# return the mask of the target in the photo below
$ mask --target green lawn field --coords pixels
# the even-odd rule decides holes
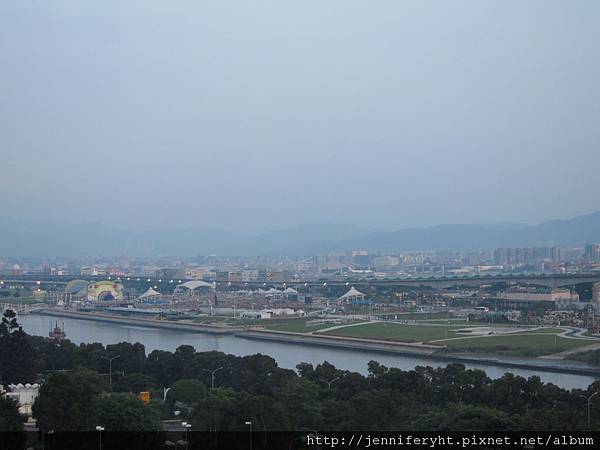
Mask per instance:
[[[386,323],[379,322],[355,326],[350,326],[325,332],[324,334],[340,336],[389,340],[405,342],[424,342],[439,339],[451,338],[455,336],[454,330],[464,327],[451,326],[417,325],[409,325],[394,323]]]
[[[221,324],[233,326],[260,326],[270,330],[303,333],[309,333],[321,329],[331,327],[333,324],[319,323],[315,324],[310,322],[310,320],[305,318],[267,319],[262,320],[233,318],[232,316],[202,316],[194,320],[198,323],[215,324]]]
[[[0,303],[11,304],[15,305],[19,304],[30,305],[39,303],[43,303],[43,301],[32,297],[0,297]]]
[[[275,319],[271,320],[266,320],[258,321],[260,325],[270,330],[303,333],[308,333],[333,326],[331,323],[309,323],[309,321],[305,319]]]
[[[459,339],[443,341],[436,343],[447,345],[448,351],[459,352],[496,354],[514,356],[538,356],[556,353],[589,345],[593,342],[583,340],[571,339],[555,336],[550,332],[539,334],[533,334],[529,333],[510,335],[483,337]]]
[[[447,339],[461,336],[456,334],[455,330],[464,327],[449,326],[446,337],[446,327],[442,326],[422,325],[409,325],[393,323],[383,323],[379,322],[355,326],[351,326],[324,332],[324,334],[342,336],[377,339],[405,342],[428,342],[438,345],[447,345],[447,351],[489,354],[499,354],[513,356],[537,356],[555,353],[588,345],[591,342],[554,336],[564,330],[556,328],[547,328],[534,331],[515,334],[491,336],[487,337],[468,337],[461,339]]]

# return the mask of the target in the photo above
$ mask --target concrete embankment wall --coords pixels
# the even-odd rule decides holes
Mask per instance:
[[[549,372],[591,376],[600,378],[600,368],[588,367],[575,367],[567,365],[541,365],[532,363],[502,360],[485,357],[454,355],[440,352],[441,348],[425,344],[409,344],[383,343],[365,340],[351,340],[344,338],[333,338],[321,336],[312,336],[298,335],[291,333],[281,333],[265,331],[245,331],[236,333],[236,336],[248,339],[264,340],[302,345],[310,345],[334,348],[340,348],[381,353],[421,357],[440,362],[485,365],[516,369],[535,370],[542,372]]]
[[[215,334],[233,334],[244,329],[239,327],[220,327],[203,324],[184,323],[178,322],[143,318],[139,318],[128,316],[120,316],[97,313],[87,313],[49,309],[32,311],[32,314],[38,314],[61,317],[73,318],[73,319],[97,321],[127,325],[134,325],[142,327],[146,327],[189,332]]]
[[[236,336],[248,339],[264,340],[304,345],[314,345],[319,346],[371,351],[398,354],[425,356],[430,355],[441,348],[427,345],[406,345],[394,343],[386,343],[378,341],[374,341],[324,336],[314,336],[298,334],[253,330],[255,331],[247,331],[237,332]]]

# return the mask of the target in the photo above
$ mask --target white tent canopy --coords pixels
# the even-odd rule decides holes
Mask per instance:
[[[149,289],[139,296],[138,298],[141,299],[153,297],[161,296],[162,294],[152,288],[149,288]]]
[[[353,287],[351,287],[347,292],[340,297],[339,296],[339,300],[348,300],[360,298],[364,298],[365,296],[366,295],[362,293]]]
[[[274,295],[275,294],[282,294],[283,292],[284,291],[280,291],[274,288],[271,288],[267,290],[264,290],[259,288],[259,293],[262,294]]]

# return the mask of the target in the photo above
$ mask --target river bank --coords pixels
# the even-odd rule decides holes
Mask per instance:
[[[339,349],[343,350],[369,352],[380,354],[419,357],[434,361],[446,363],[481,364],[503,368],[518,369],[588,376],[600,379],[600,368],[581,363],[573,362],[545,360],[534,358],[529,359],[503,358],[484,355],[479,356],[441,352],[444,347],[418,343],[403,343],[368,339],[321,335],[315,335],[278,331],[249,327],[238,327],[168,321],[156,319],[127,317],[101,313],[89,313],[51,309],[41,309],[31,313],[46,316],[61,317],[131,326],[135,326],[176,331],[216,335],[229,335],[233,337],[244,339],[296,345]]]
[[[91,313],[75,311],[69,311],[58,309],[39,309],[31,313],[48,316],[73,318],[83,320],[88,320],[127,325],[135,325],[170,330],[213,334],[232,335],[248,339],[260,339],[309,345],[320,345],[353,349],[379,351],[397,354],[418,355],[429,355],[444,347],[418,343],[407,343],[324,335],[309,335],[305,334],[270,330],[263,328],[246,326],[240,327],[198,323],[169,321],[147,318],[140,318],[102,313]]]
[[[245,329],[244,327],[228,327],[210,324],[201,324],[189,322],[180,322],[170,321],[148,318],[142,318],[127,316],[120,316],[112,314],[100,313],[95,312],[91,313],[75,311],[69,311],[58,309],[39,309],[37,310],[32,310],[30,314],[36,314],[48,316],[72,318],[82,320],[86,320],[127,325],[133,325],[178,331],[192,332],[214,334],[234,334]]]
[[[388,343],[376,342],[370,340],[328,339],[323,336],[313,336],[279,332],[263,331],[248,331],[236,333],[236,336],[250,339],[263,340],[301,345],[310,345],[368,351],[379,353],[402,355],[420,356],[435,361],[449,363],[476,364],[482,364],[505,368],[531,370],[589,376],[600,378],[600,367],[595,367],[583,364],[553,361],[553,364],[548,364],[547,360],[532,359],[528,360],[513,360],[484,356],[480,357],[462,354],[441,353],[437,350],[433,350],[416,346],[412,347],[408,345],[392,345]]]
[[[242,357],[259,354],[268,355],[273,358],[280,367],[295,370],[297,365],[302,362],[315,366],[326,361],[341,369],[368,375],[368,362],[374,360],[383,365],[408,371],[420,366],[443,367],[450,362],[430,357],[429,355],[403,354],[366,349],[337,347],[313,344],[295,344],[291,342],[260,339],[250,339],[228,333],[224,334],[206,333],[195,331],[180,331],[176,329],[165,329],[133,323],[121,323],[37,314],[19,316],[19,322],[28,334],[46,337],[57,321],[66,332],[67,338],[77,345],[81,343],[100,343],[106,346],[122,342],[139,343],[143,344],[147,353],[157,350],[174,351],[181,345],[191,345],[199,352],[217,351]],[[588,375],[549,371],[534,369],[507,368],[482,362],[461,362],[469,369],[483,370],[490,378],[496,379],[503,376],[508,372],[524,377],[539,376],[543,382],[549,382],[568,389],[578,388],[585,389],[592,383],[598,379],[598,375]]]

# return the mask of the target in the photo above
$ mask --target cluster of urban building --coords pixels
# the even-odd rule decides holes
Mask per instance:
[[[239,258],[211,256],[151,259],[108,257],[91,257],[83,259],[63,259],[57,258],[50,260],[15,258],[0,260],[0,274],[22,275],[27,273],[54,276],[78,275],[85,276],[129,276],[156,277],[164,279],[198,279],[209,281],[256,282],[286,282],[294,280],[361,278],[383,279],[400,277],[463,276],[489,274],[522,273],[537,273],[560,274],[600,271],[600,244],[589,244],[582,247],[565,247],[549,246],[522,248],[499,248],[491,251],[461,252],[419,251],[396,254],[384,254],[360,250],[295,258],[273,258],[269,257]]]

